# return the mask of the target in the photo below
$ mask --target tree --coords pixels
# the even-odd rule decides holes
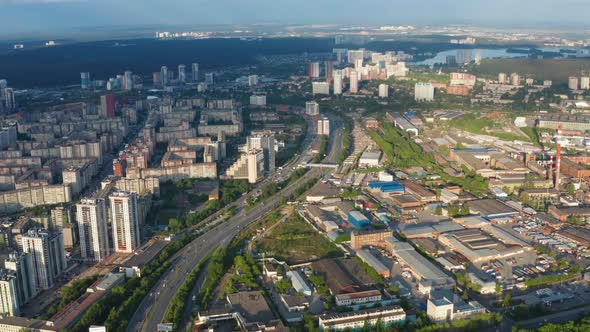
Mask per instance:
[[[502,301],[502,307],[507,308],[510,306],[511,298],[511,297],[510,293],[507,293],[504,297]]]
[[[466,288],[463,292],[462,297],[461,296],[462,300],[467,301],[469,298]]]
[[[434,212],[436,216],[437,215],[439,216],[443,214],[443,211],[441,206],[437,206]]]
[[[569,183],[566,187],[566,189],[568,193],[568,195],[572,196],[575,192],[575,185],[573,183]]]
[[[496,284],[495,288],[495,292],[498,294],[500,294],[502,292],[502,288],[500,284]]]

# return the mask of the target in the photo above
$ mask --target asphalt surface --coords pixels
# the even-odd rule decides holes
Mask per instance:
[[[228,245],[233,237],[242,229],[249,224],[259,219],[280,205],[281,198],[290,196],[295,190],[312,178],[321,176],[327,173],[326,169],[313,168],[293,183],[262,203],[247,211],[244,208],[244,203],[249,196],[254,194],[257,190],[255,189],[232,204],[239,207],[237,214],[223,224],[212,229],[184,247],[173,257],[171,266],[152,289],[139,306],[125,331],[155,331],[158,324],[161,323],[168,306],[176,292],[190,272],[210,253],[217,247],[224,247]],[[335,162],[341,146],[342,136],[338,129],[334,129],[337,134],[331,135],[330,146],[330,151],[324,162],[331,163]],[[304,151],[308,151],[316,126],[310,125],[304,144]],[[284,168],[282,176],[286,177],[294,171],[301,157],[288,164],[288,168]],[[272,180],[275,176],[271,176],[256,187],[258,188]],[[217,215],[213,215],[210,220],[215,220]]]

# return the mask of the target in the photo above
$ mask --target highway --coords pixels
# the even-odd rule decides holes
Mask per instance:
[[[223,224],[214,228],[202,235],[179,251],[172,259],[172,265],[161,278],[142,302],[135,313],[128,326],[126,331],[154,331],[157,325],[162,321],[168,306],[176,292],[190,272],[210,253],[217,247],[225,247],[238,232],[246,226],[267,214],[280,205],[281,198],[290,196],[294,191],[310,179],[327,174],[328,170],[315,168],[310,170],[303,176],[297,180],[288,187],[247,211],[244,207],[246,199],[257,191],[256,189],[241,197],[231,205],[239,207],[236,215]],[[325,162],[335,162],[338,154],[342,139],[341,130],[336,129],[331,137],[330,150]],[[288,177],[296,168],[302,156],[299,156],[284,169],[283,177]],[[307,151],[312,142],[315,126],[309,125],[303,151]],[[255,187],[260,189],[264,184],[274,180],[273,175]],[[210,220],[215,220],[217,215],[213,215]]]

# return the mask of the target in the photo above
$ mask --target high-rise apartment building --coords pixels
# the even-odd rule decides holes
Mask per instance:
[[[335,95],[339,95],[342,94],[343,88],[343,74],[341,70],[335,70],[333,76],[333,91]]]
[[[82,89],[86,89],[90,88],[90,73],[88,72],[81,72],[80,77],[81,75],[81,87]]]
[[[16,295],[21,306],[22,305],[28,303],[30,299],[34,298],[38,293],[37,285],[35,283],[31,255],[16,251],[9,254],[8,258],[4,260],[4,267],[5,269],[13,272],[16,276],[16,287],[17,291]]]
[[[6,109],[9,111],[16,109],[16,102],[14,90],[11,88],[5,88],[4,91],[4,98]]]
[[[178,64],[178,81],[182,83],[185,83],[186,81],[186,67],[184,64],[180,64],[179,66]]]
[[[383,98],[387,98],[389,95],[389,86],[386,84],[380,84],[378,88],[378,93],[379,97]]]
[[[115,116],[115,98],[113,94],[107,94],[101,96],[101,113],[100,115],[104,118],[114,118]]]
[[[131,71],[125,71],[124,73],[123,82],[123,86],[124,90],[133,90],[134,87],[133,74]]]
[[[262,149],[264,156],[264,166],[265,170],[270,172],[275,170],[276,159],[275,156],[276,143],[274,134],[270,133],[253,133],[252,135],[247,137],[246,150],[257,149]]]
[[[214,73],[206,73],[205,76],[205,82],[207,86],[211,86],[214,85],[215,81],[215,77]]]
[[[169,74],[167,66],[162,66],[160,70],[160,81],[162,86],[164,86],[168,85],[169,81]]]
[[[23,234],[21,239],[22,243],[22,249],[24,253],[31,255],[32,267],[32,273],[36,285],[39,289],[46,290],[52,287],[57,279],[63,272],[66,268],[65,252],[62,233],[58,232],[52,233],[46,230],[38,229],[30,229],[27,233]]]
[[[309,69],[308,74],[309,72],[309,77],[313,79],[314,78],[319,78],[320,76],[320,63],[318,62],[313,62],[309,64]]]
[[[590,77],[586,76],[584,76],[580,78],[580,89],[582,90],[586,90],[590,89]]]
[[[137,193],[132,193],[119,191],[114,193],[109,196],[110,204],[111,216],[113,235],[113,246],[115,252],[128,253],[133,253],[133,251],[139,247],[140,243],[139,217],[137,203]]]
[[[324,118],[318,119],[317,124],[317,134],[320,135],[325,135],[329,136],[330,134],[330,122],[328,118],[326,117],[322,117]]]
[[[350,86],[349,91],[351,94],[355,94],[358,93],[358,75],[357,71],[353,70],[351,70],[349,74],[350,82]]]
[[[568,88],[571,90],[578,90],[579,86],[578,81],[578,77],[572,76],[571,75],[568,79]]]
[[[415,84],[415,100],[418,101],[433,101],[434,99],[434,85],[431,83],[427,83],[419,82]]]
[[[197,82],[199,79],[199,64],[197,63],[192,63],[192,80],[193,82]]]
[[[312,82],[312,92],[314,95],[318,94],[329,95],[330,91],[330,86],[328,82]]]
[[[310,102],[306,102],[306,114],[310,116],[318,116],[320,113],[319,104],[315,101],[308,101]]]
[[[17,277],[15,272],[8,270],[0,268],[0,314],[4,314],[10,316],[18,316],[20,313],[20,308],[21,304],[19,300],[18,294]]]
[[[83,199],[76,206],[76,216],[79,232],[81,255],[83,259],[91,261],[99,262],[108,257],[109,253],[107,219],[107,210],[105,201],[102,199]]]
[[[327,60],[329,61],[325,61],[325,77],[327,82],[331,82],[333,78],[334,66],[334,62],[331,60]]]
[[[250,87],[258,85],[258,75],[249,75],[248,78],[248,84]]]
[[[519,74],[517,73],[512,73],[510,77],[511,77],[511,81],[512,85],[517,86],[521,85],[520,84],[521,78]]]

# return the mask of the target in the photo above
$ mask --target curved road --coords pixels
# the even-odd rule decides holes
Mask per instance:
[[[243,207],[247,197],[258,190],[252,190],[249,194],[241,197],[231,205],[240,207],[237,214],[222,225],[216,227],[199,237],[179,251],[172,259],[172,265],[161,278],[142,302],[136,311],[125,331],[155,331],[157,324],[161,323],[168,306],[176,292],[190,272],[210,253],[218,246],[227,246],[231,240],[242,228],[264,216],[280,205],[281,198],[290,196],[296,189],[312,178],[325,175],[328,170],[314,168],[293,183],[262,203],[247,211]],[[332,130],[338,134],[331,135],[330,150],[325,162],[335,162],[340,149],[342,137],[340,128]],[[311,125],[304,143],[305,152],[309,147],[315,126]],[[295,159],[285,171],[284,178],[296,169],[296,164],[300,161],[301,157]],[[260,188],[263,184],[273,180],[274,175],[256,187]],[[212,221],[216,219],[217,214],[212,217]]]

